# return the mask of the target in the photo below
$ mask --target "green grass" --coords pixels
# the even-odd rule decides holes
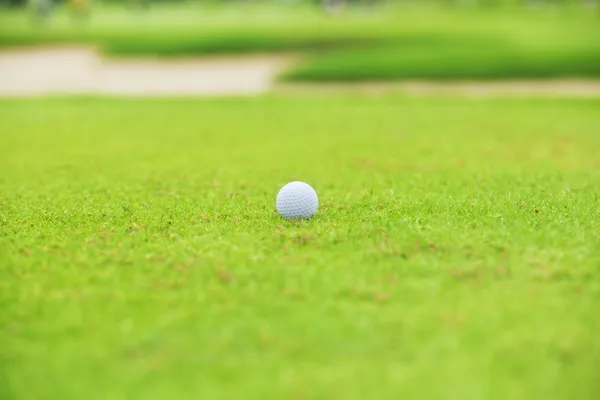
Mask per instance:
[[[312,57],[284,74],[284,79],[292,81],[380,81],[410,79],[441,80],[484,80],[521,79],[574,78],[595,77],[600,75],[600,46],[586,42],[584,46],[574,45],[568,49],[557,46],[553,48],[540,48],[536,46],[516,46],[508,45],[502,41],[462,39],[454,38],[449,39],[433,38],[429,40],[415,40],[399,41],[383,45],[333,51]]]
[[[156,56],[171,57],[223,53],[291,51],[329,47],[381,39],[393,34],[389,16],[378,14],[371,17],[351,16],[338,20],[330,18],[312,9],[293,7],[232,7],[206,8],[191,6],[162,6],[148,12],[134,12],[120,8],[99,8],[88,21],[75,21],[65,12],[60,12],[44,25],[33,24],[30,15],[22,11],[11,11],[0,13],[0,46],[8,47],[17,45],[69,43],[80,43],[97,45],[107,53],[117,56]]]
[[[376,9],[370,11],[355,9],[334,17],[304,6],[197,7],[193,6],[165,6],[143,13],[111,7],[98,8],[87,23],[74,21],[63,10],[44,26],[32,24],[31,16],[22,11],[5,11],[0,14],[0,47],[33,44],[79,43],[94,45],[114,56],[150,56],[173,57],[227,53],[276,52],[298,52],[306,55],[304,61],[283,75],[283,79],[298,81],[343,81],[421,79],[483,79],[573,77],[600,77],[600,26],[596,12],[579,8],[562,7],[537,10],[517,9],[484,9],[424,7],[392,7],[386,10]]]
[[[279,94],[253,99],[183,100],[49,99],[0,101],[0,343],[0,386],[14,399],[283,398],[599,399],[600,331],[600,136],[600,99],[501,99],[475,100],[447,97],[412,98],[395,95]],[[313,219],[297,222],[282,220],[273,208],[278,187],[295,178],[310,182],[320,195],[321,209]]]

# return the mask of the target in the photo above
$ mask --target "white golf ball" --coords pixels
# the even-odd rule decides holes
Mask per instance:
[[[276,199],[276,207],[280,215],[285,218],[307,218],[315,214],[318,208],[318,198],[314,189],[306,183],[298,181],[294,181],[287,184],[280,189]]]

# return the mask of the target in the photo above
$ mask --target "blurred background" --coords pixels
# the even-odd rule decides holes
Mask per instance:
[[[530,82],[552,79],[577,81],[580,86],[593,87],[592,81],[600,75],[600,2],[596,0],[309,0],[189,0],[173,1],[139,0],[0,0],[0,94],[48,91],[74,92],[123,90],[132,92],[189,93],[218,92],[260,93],[282,83],[339,83],[408,81],[447,82],[516,80]]]

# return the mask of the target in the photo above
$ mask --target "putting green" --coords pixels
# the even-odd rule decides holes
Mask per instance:
[[[599,163],[600,99],[568,99],[502,98],[478,101],[455,97],[402,97],[394,94],[277,94],[253,99],[167,100],[72,98],[0,102],[0,330],[0,384],[8,397],[44,399],[337,397],[342,398],[428,398],[595,399],[600,392],[598,381],[600,292]],[[318,191],[321,207],[315,218],[300,222],[282,220],[274,210],[275,195],[282,184],[295,179],[307,181]]]

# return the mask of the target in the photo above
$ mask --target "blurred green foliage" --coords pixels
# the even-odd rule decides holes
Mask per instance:
[[[412,0],[346,0],[342,2],[349,4],[365,5],[397,3],[438,3],[444,5],[463,7],[471,7],[475,6],[482,7],[515,6],[529,6],[560,5],[577,4],[585,6],[591,6],[600,3],[598,0],[430,0],[426,1]],[[103,0],[96,3],[117,4],[130,4],[135,3],[160,4],[175,4],[191,3],[206,4],[210,3],[217,4],[248,3],[277,3],[279,1],[269,0]],[[22,7],[35,0],[4,0],[4,3],[10,6]],[[289,0],[288,3],[311,3],[318,4],[323,2],[323,0]],[[67,2],[70,0],[56,0],[56,3]],[[285,3],[283,0],[278,3]]]
[[[144,11],[113,5],[97,5],[85,24],[74,24],[68,13],[61,8],[42,25],[32,24],[30,13],[23,11],[0,11],[0,46],[58,43],[80,43],[91,44],[112,55],[177,57],[220,53],[291,52],[304,54],[300,63],[284,74],[283,79],[320,81],[379,80],[424,78],[431,79],[587,77],[600,76],[600,26],[596,11],[582,7],[571,7],[569,2],[538,8],[460,8],[440,6],[390,3],[384,8],[370,10],[351,8],[333,17],[312,6],[277,3],[210,7],[193,3],[158,5]]]

